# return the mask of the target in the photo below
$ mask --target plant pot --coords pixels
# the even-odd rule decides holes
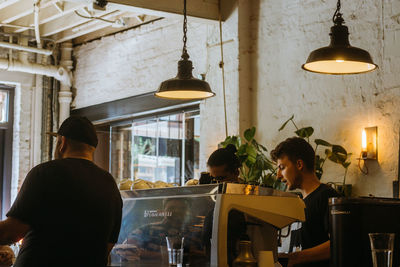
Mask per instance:
[[[344,184],[346,185],[340,184],[335,184],[335,188],[338,193],[342,196],[345,197],[350,197],[352,193],[352,184]]]

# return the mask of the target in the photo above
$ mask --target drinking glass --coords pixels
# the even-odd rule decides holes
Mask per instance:
[[[172,266],[182,267],[184,248],[183,250],[184,237],[178,236],[167,236],[166,238],[168,253],[169,265]]]
[[[373,267],[392,267],[393,250],[395,233],[369,233],[369,237],[371,246],[372,259],[373,263]]]

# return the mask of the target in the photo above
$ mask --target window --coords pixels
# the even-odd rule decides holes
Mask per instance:
[[[5,90],[0,90],[0,124],[3,124],[8,122],[8,101],[9,95],[8,97],[9,92]]]
[[[194,178],[198,179],[200,174],[199,166],[200,115],[198,110],[195,110],[155,116],[123,123],[117,125],[111,126],[110,131],[110,170],[112,174],[118,181],[122,179],[141,179],[153,182],[160,181],[182,185],[188,180]]]

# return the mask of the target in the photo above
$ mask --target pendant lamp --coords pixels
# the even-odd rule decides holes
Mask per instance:
[[[331,37],[331,42],[329,46],[320,48],[311,52],[306,63],[302,65],[302,69],[312,72],[326,74],[333,74],[337,75],[348,74],[356,74],[368,72],[375,70],[378,66],[374,64],[370,55],[367,51],[350,45],[349,40],[349,36],[348,27],[343,25],[345,23],[340,12],[341,5],[339,0],[337,1],[337,8],[332,19],[334,24],[331,28],[330,39]]]
[[[174,99],[203,99],[211,97],[215,95],[211,90],[210,86],[206,81],[194,78],[192,74],[193,67],[192,65],[192,61],[189,60],[189,55],[187,52],[186,44],[187,40],[187,25],[186,4],[186,0],[184,0],[184,8],[183,12],[184,16],[183,31],[183,49],[181,59],[178,63],[178,73],[176,77],[162,82],[154,96],[163,98]]]

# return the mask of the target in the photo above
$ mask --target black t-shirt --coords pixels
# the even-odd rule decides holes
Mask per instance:
[[[14,266],[19,267],[30,266],[107,266],[107,243],[117,243],[121,223],[122,209],[122,202],[120,194],[113,177],[90,161],[84,159],[68,158],[46,162],[35,167],[29,172],[13,205],[7,215],[30,225],[31,229],[26,235]]]
[[[306,208],[305,213],[306,221],[302,223],[302,227],[300,231],[301,235],[301,241],[302,249],[306,249],[314,247],[323,243],[329,240],[329,216],[328,199],[334,197],[338,197],[339,195],[334,189],[327,185],[321,184],[318,188],[308,195],[304,200]],[[329,261],[324,261],[322,262],[318,262],[301,265],[303,267],[322,267],[329,266]]]

